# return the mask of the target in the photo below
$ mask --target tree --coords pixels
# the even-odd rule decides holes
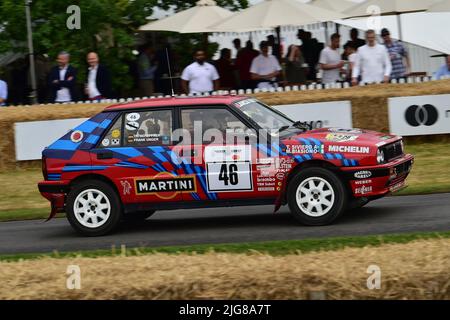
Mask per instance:
[[[47,54],[53,59],[63,50],[71,53],[71,63],[79,69],[81,84],[85,78],[85,56],[90,51],[97,51],[100,55],[102,62],[108,65],[113,75],[113,88],[122,95],[128,92],[132,84],[128,65],[134,58],[132,51],[135,47],[135,36],[139,27],[147,22],[146,18],[152,15],[154,6],[166,9],[173,7],[178,11],[194,5],[196,1],[163,0],[74,0],[69,3],[59,0],[34,0],[31,5],[34,45],[36,53]],[[24,0],[1,0],[0,5],[0,53],[10,51],[26,53],[26,25]],[[69,5],[75,5],[80,8],[81,16],[81,28],[71,30],[67,28],[67,21],[72,14],[66,12]],[[247,0],[217,0],[218,4],[234,10],[247,6]]]

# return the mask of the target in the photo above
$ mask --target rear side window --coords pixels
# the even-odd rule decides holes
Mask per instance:
[[[103,148],[120,147],[121,145],[122,134],[121,130],[122,124],[122,116],[120,116],[104,137],[99,146],[99,148]]]
[[[172,110],[151,110],[153,111],[134,112],[124,113],[125,120],[124,127],[124,145],[131,147],[162,146],[167,146],[172,144],[173,119]]]

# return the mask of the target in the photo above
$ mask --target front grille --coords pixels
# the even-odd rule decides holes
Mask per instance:
[[[388,162],[401,156],[404,154],[403,149],[403,145],[401,140],[398,141],[387,145],[382,147],[381,149],[384,154],[385,160],[385,162]]]

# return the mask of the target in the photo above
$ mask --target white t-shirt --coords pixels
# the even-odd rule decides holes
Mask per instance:
[[[385,46],[378,44],[372,47],[365,45],[359,48],[357,52],[357,57],[352,77],[357,79],[361,74],[363,83],[371,83],[382,82],[385,76],[390,76],[392,70],[392,66],[390,58],[387,50]]]
[[[319,64],[337,64],[342,60],[338,49],[333,49],[330,47],[325,47],[321,52],[319,60]],[[340,68],[335,68],[337,69],[323,70],[322,80],[322,83],[334,83],[340,80]]]
[[[55,101],[58,102],[69,102],[71,101],[71,97],[70,92],[68,88],[62,87],[61,89],[57,91]],[[60,67],[59,72],[59,80],[64,82],[66,74],[67,70],[67,65],[66,67],[62,69]]]
[[[272,55],[265,56],[261,54],[254,58],[251,65],[250,72],[259,75],[267,75],[277,71],[281,71],[281,67],[276,57]],[[257,87],[261,89],[264,88],[271,88],[272,86],[270,82],[260,82]],[[276,78],[272,78],[271,81],[276,81]]]
[[[98,65],[93,68],[91,67],[89,68],[88,81],[88,86],[89,98],[91,98],[91,99],[96,97],[101,96],[101,94],[98,89],[96,84],[96,80],[97,76]]]
[[[202,66],[198,62],[194,62],[188,66],[184,69],[182,74],[181,79],[189,82],[189,90],[191,94],[197,94],[201,93],[210,92],[214,90],[214,86],[213,81],[220,79],[218,73],[214,66],[206,62]]]

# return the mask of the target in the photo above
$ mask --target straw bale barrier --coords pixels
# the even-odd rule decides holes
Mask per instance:
[[[442,94],[450,94],[450,80],[444,80],[413,84],[400,84],[376,85],[343,89],[312,90],[253,94],[254,96],[271,105],[276,105],[350,100],[352,104],[354,127],[388,132],[387,99],[391,97]],[[6,108],[0,108],[0,130],[1,134],[0,145],[0,170],[9,169],[19,167],[40,166],[39,161],[24,162],[16,163],[15,158],[14,135],[14,123],[20,122],[90,117],[102,110],[107,104],[68,104],[65,105],[25,106]],[[430,137],[417,139],[429,141]],[[42,128],[42,130],[51,130],[51,128]],[[443,138],[448,140],[448,135]],[[442,142],[442,137],[437,138]],[[431,138],[436,139],[436,136]]]
[[[205,299],[395,299],[450,299],[450,282],[449,278],[450,260],[450,239],[417,240],[406,244],[386,244],[379,247],[349,248],[339,250],[275,256],[260,253],[244,254],[217,253],[197,254],[158,254],[93,258],[82,257],[58,259],[47,258],[20,262],[0,262],[0,299]],[[66,271],[69,265],[78,265],[81,272],[81,290],[68,290],[66,286],[67,276]],[[368,266],[377,266],[381,272],[380,289],[369,289],[367,285],[371,272]]]

